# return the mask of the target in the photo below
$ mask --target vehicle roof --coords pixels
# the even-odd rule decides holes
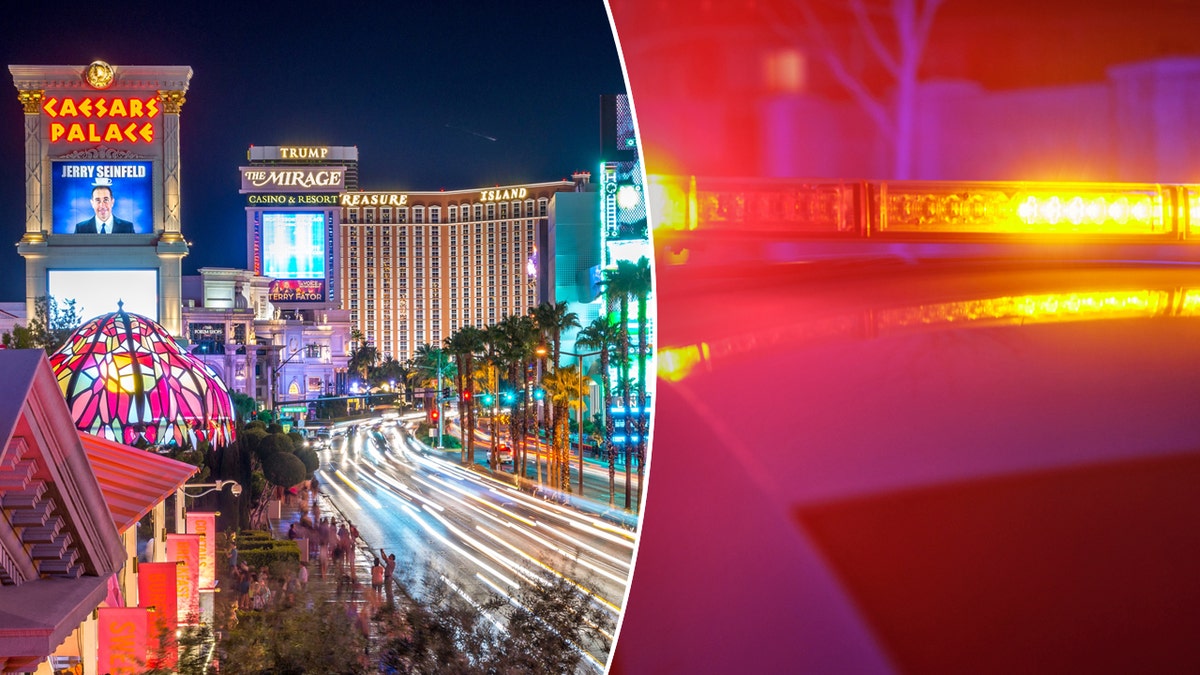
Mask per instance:
[[[1200,267],[1183,264],[952,262],[924,265],[879,261],[857,265],[753,267],[712,271],[705,282],[659,270],[659,304],[672,307],[660,330],[660,369],[647,495],[635,570],[611,672],[737,672],[750,662],[758,672],[1030,672],[1158,670],[1200,663],[1197,567],[1200,562],[1200,490],[1200,426],[1192,420],[1200,397]]]

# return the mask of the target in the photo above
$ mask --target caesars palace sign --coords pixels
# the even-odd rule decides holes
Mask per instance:
[[[50,119],[48,130],[50,142],[102,142],[153,143],[155,139],[155,126],[153,120],[160,115],[160,103],[157,97],[108,97],[94,96],[79,98],[49,96],[42,102],[42,111]]]

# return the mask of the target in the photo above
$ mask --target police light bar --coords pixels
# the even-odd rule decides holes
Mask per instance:
[[[822,181],[684,177],[652,175],[648,180],[656,243],[669,246],[681,240],[701,241],[706,237],[767,237],[777,240],[844,240],[885,238],[903,240],[918,238],[944,239],[1033,238],[1159,242],[1200,238],[1200,225],[1194,231],[1192,223],[1200,220],[1200,186],[1176,184],[1061,182],[880,181]]]

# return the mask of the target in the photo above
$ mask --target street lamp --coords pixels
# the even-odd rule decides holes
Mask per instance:
[[[278,413],[279,405],[278,387],[279,375],[285,366],[299,356],[303,354],[310,356],[315,352],[316,358],[320,358],[320,354],[325,350],[326,345],[315,343],[309,343],[298,349],[276,366],[272,372],[272,410]],[[283,348],[281,345],[279,351],[282,352]]]
[[[414,364],[416,368],[435,371],[437,378],[437,389],[434,398],[435,409],[437,413],[435,416],[437,424],[437,435],[436,448],[440,450],[443,449],[443,437],[444,427],[443,416],[441,413],[441,401],[443,386],[442,358],[439,353],[438,360],[439,362],[437,366],[426,366],[418,364]]]
[[[242,486],[235,480],[219,480],[212,483],[199,483],[185,484],[177,488],[175,498],[175,521],[177,533],[184,533],[185,529],[184,522],[184,497],[196,498],[230,487],[232,495],[236,498],[240,496],[243,490]],[[209,488],[196,494],[187,494],[186,489],[200,489]]]

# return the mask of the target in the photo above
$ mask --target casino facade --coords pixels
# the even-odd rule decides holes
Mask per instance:
[[[242,193],[247,197],[248,258],[255,274],[271,278],[270,302],[285,315],[303,320],[315,313],[346,310],[350,325],[378,350],[381,358],[410,359],[421,344],[439,345],[459,328],[469,325],[482,328],[556,298],[554,245],[558,229],[554,214],[556,203],[590,190],[589,174],[576,174],[571,180],[441,191],[365,191],[357,189],[357,147],[254,146],[249,153],[250,164],[241,168]],[[589,222],[571,224],[598,232],[597,215]]]

